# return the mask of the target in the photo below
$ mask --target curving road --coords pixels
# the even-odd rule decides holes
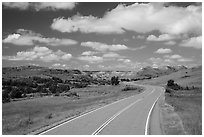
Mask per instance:
[[[161,131],[159,121],[159,113],[157,103],[157,101],[163,92],[165,90],[161,87],[153,86],[147,86],[146,84],[145,88],[146,88],[144,92],[140,94],[126,98],[105,106],[85,114],[64,123],[41,133],[41,135],[98,135],[96,134],[103,135],[133,135],[156,134],[161,134]]]

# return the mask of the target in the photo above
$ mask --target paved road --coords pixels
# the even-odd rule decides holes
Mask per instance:
[[[154,133],[152,134],[160,134],[160,129],[157,115],[157,111],[153,116],[150,112],[154,111],[153,106],[157,109],[157,105],[156,101],[163,92],[163,88],[154,86],[145,86],[146,90],[142,93],[113,103],[81,116],[53,128],[40,134],[51,135],[89,135],[93,134],[110,135],[141,135]],[[149,121],[155,122],[153,124]],[[156,113],[156,119],[154,117]]]

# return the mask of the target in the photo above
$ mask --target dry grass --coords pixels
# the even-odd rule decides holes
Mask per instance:
[[[30,132],[51,124],[74,115],[77,115],[83,112],[112,102],[120,98],[128,97],[129,96],[140,93],[142,89],[127,91],[121,91],[126,85],[120,85],[118,86],[104,86],[90,87],[78,89],[72,89],[73,92],[77,92],[80,98],[58,96],[56,97],[49,97],[37,98],[29,100],[25,100],[21,101],[6,103],[2,105],[2,134],[26,134]]]
[[[190,91],[179,93],[181,94],[180,96],[178,92],[176,95],[170,96],[168,95],[170,94],[166,94],[165,98],[166,102],[174,107],[176,113],[178,113],[178,114],[182,120],[184,127],[184,128],[187,133],[187,134],[194,135],[201,135],[202,133],[202,101],[201,88],[199,91],[195,91],[189,92]]]

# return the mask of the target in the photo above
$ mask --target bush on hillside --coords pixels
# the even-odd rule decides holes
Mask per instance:
[[[176,83],[174,83],[174,80],[170,79],[169,81],[168,79],[167,86],[167,87],[172,89],[175,90],[180,90],[184,88],[180,86]]]
[[[114,85],[118,85],[119,83],[119,77],[117,76],[118,77],[113,76],[111,79],[111,84]]]
[[[124,91],[135,90],[139,89],[138,88],[134,86],[127,85],[121,90]]]

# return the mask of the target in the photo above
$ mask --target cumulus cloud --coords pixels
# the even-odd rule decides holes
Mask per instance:
[[[146,45],[143,45],[135,48],[131,48],[131,50],[141,50],[147,47]]]
[[[60,63],[56,63],[51,66],[56,67],[58,67],[62,65]]]
[[[3,2],[3,5],[8,8],[13,8],[21,10],[26,10],[30,8],[36,10],[36,11],[43,10],[72,10],[76,5],[76,3],[72,2]]]
[[[193,37],[186,40],[184,40],[180,43],[182,44],[179,44],[179,46],[186,47],[192,47],[197,49],[201,49],[202,47],[202,36],[197,36],[199,37]]]
[[[108,58],[116,58],[123,57],[118,54],[113,52],[110,52],[108,53],[103,54],[103,57]]]
[[[175,55],[166,55],[163,57],[173,59],[178,59],[182,58],[182,56],[177,54],[173,54]]]
[[[81,56],[77,58],[80,60],[85,61],[86,61],[90,63],[98,63],[103,61],[103,57],[97,56]]]
[[[172,55],[166,55],[163,57],[167,59],[165,59],[167,63],[169,60],[169,62],[175,60],[173,61],[184,62],[189,62],[194,60],[190,58],[186,58],[180,55],[176,54]]]
[[[174,41],[169,41],[164,43],[166,45],[175,45],[177,43]]]
[[[118,27],[111,24],[112,23],[108,21],[104,21],[103,19],[96,18],[98,17],[93,17],[92,15],[88,16],[84,16],[76,15],[72,17],[67,19],[61,18],[55,18],[51,26],[52,29],[57,30],[61,32],[69,32],[67,33],[75,32],[79,31],[83,33],[99,33],[103,34],[112,33],[123,33],[124,31],[123,29],[119,29]]]
[[[69,67],[65,64],[56,63],[51,66],[54,68],[67,68]]]
[[[88,61],[90,63],[97,63],[105,61],[110,60],[122,59],[126,57],[124,56],[122,56],[117,53],[113,52],[106,52],[102,53],[102,54],[101,56],[97,55],[97,56],[93,54],[101,54],[101,52],[87,51],[86,51],[82,53],[81,56],[78,57],[78,59],[84,61]]]
[[[27,2],[4,2],[2,3],[5,7],[10,8],[16,8],[21,10],[25,10],[29,8],[29,3]]]
[[[176,35],[189,33],[191,34],[200,35],[202,32],[202,6],[196,6],[180,7],[172,6],[166,7],[161,4],[147,3],[142,3],[140,4],[136,3],[131,5],[126,5],[120,4],[114,9],[105,13],[105,14],[102,18],[91,16],[87,16],[77,15],[70,17],[66,19],[62,17],[54,19],[51,28],[58,31],[63,32],[67,32],[69,33],[79,31],[83,33],[99,33],[103,34],[118,33],[124,33],[125,30],[134,31],[140,33],[145,33],[157,30],[163,34],[167,34]]]
[[[85,51],[80,55],[87,56],[97,54],[99,52],[91,51]]]
[[[41,35],[41,34],[33,32],[33,31],[21,29],[19,29],[18,28],[17,33],[12,34],[8,35],[4,40],[3,38],[3,43],[10,43],[12,44],[21,46],[22,45],[34,45],[38,43],[41,43],[52,46],[58,46],[62,45],[60,46],[72,45],[77,44],[77,41],[70,39],[66,39],[50,38],[46,38]]]
[[[162,54],[171,53],[173,51],[171,49],[165,48],[161,48],[156,51],[155,52],[155,53]]]
[[[121,58],[123,59],[118,59],[118,61],[122,61],[124,63],[129,63],[133,62],[129,59],[125,59]]]
[[[180,62],[190,62],[194,60],[190,58],[189,58],[182,58],[177,60]]]
[[[165,59],[157,57],[152,57],[148,59],[152,64],[152,66],[158,66],[156,67],[161,66],[172,65],[176,64],[176,61],[172,59],[167,58],[169,59],[165,58],[167,59]]]
[[[114,51],[125,50],[129,48],[127,46],[118,44],[114,45],[115,44],[111,45],[105,44],[106,43],[94,42],[89,41],[87,42],[83,42],[82,41],[81,46],[88,47],[89,47],[97,51]]]
[[[2,58],[5,60],[40,60],[45,62],[58,61],[62,61],[62,60],[66,61],[72,58],[72,55],[68,53],[64,52],[60,50],[59,50],[55,52],[50,49],[46,47],[41,47],[35,46],[35,47],[26,51],[21,51],[16,53],[18,54],[14,56],[3,56]]]
[[[164,41],[173,39],[174,37],[168,34],[161,34],[163,35],[159,35],[157,38],[155,35],[149,35],[147,38],[148,41]]]
[[[155,65],[155,63],[159,63],[163,61],[161,58],[157,57],[158,58],[152,57],[148,59],[153,62]]]
[[[166,55],[162,57],[164,58],[156,57],[152,57],[148,59],[153,65],[154,66],[158,66],[173,65],[180,64],[180,62],[190,62],[194,60],[190,58],[186,58],[180,55],[176,54],[172,55]]]

